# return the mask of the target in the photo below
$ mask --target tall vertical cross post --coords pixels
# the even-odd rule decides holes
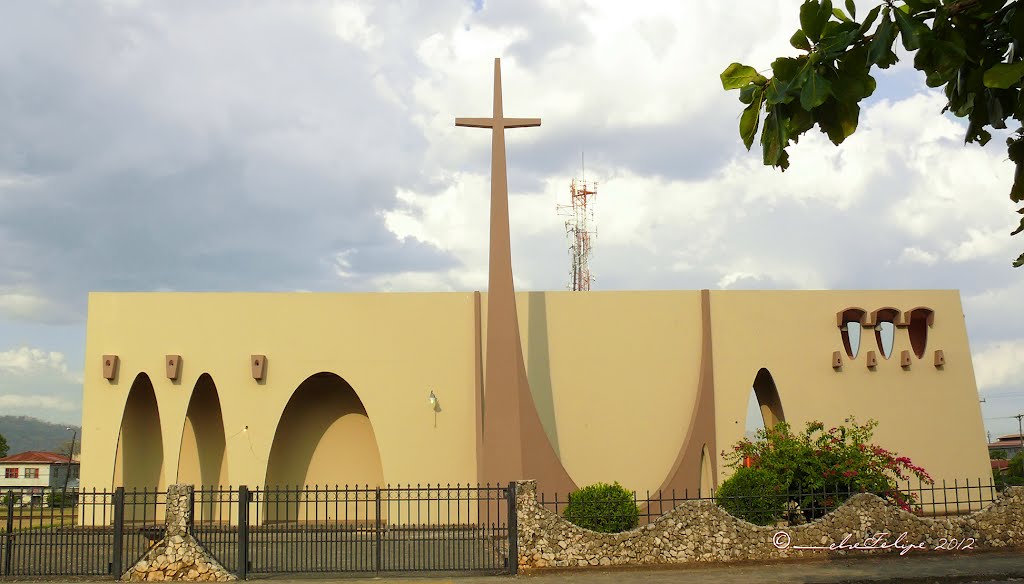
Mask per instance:
[[[456,126],[492,129],[489,266],[487,309],[486,357],[482,428],[483,454],[477,478],[483,482],[504,482],[529,478],[538,480],[542,485],[567,491],[573,483],[562,466],[544,432],[529,388],[520,339],[511,261],[507,174],[504,129],[541,126],[540,118],[507,118],[503,116],[500,59],[494,59],[493,115],[489,118],[455,118]]]

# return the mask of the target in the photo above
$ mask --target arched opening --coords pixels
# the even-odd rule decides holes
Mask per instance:
[[[209,374],[204,373],[197,381],[189,402],[182,433],[177,476],[177,483],[196,485],[196,503],[195,512],[200,518],[211,519],[214,511],[212,500],[213,496],[204,496],[202,491],[228,484],[228,473],[226,453],[226,443],[222,412],[215,383]]]
[[[871,314],[870,324],[873,325],[877,345],[879,350],[885,359],[889,359],[893,352],[896,324],[900,318],[900,310],[893,308],[883,308],[875,311]]]
[[[705,443],[702,448],[700,471],[699,497],[710,497],[714,491],[713,472],[711,456]]]
[[[113,487],[125,487],[125,517],[135,520],[156,520],[155,492],[164,487],[163,461],[163,445],[158,406],[154,390],[149,377],[144,373],[139,373],[133,382],[126,401],[119,433],[114,469]]]
[[[907,313],[906,320],[911,346],[915,354],[919,359],[923,358],[926,350],[928,333],[928,329],[933,325],[934,319],[934,311],[926,307],[919,307],[913,309]]]
[[[837,324],[840,329],[842,341],[846,352],[849,358],[855,359],[858,355],[861,342],[862,330],[862,324],[867,314],[865,310],[858,308],[848,308],[837,314]]]
[[[332,373],[316,373],[299,385],[287,404],[278,425],[269,457],[266,481],[268,489],[266,516],[269,520],[293,520],[304,515],[300,503],[282,491],[275,495],[274,490],[280,487],[296,487],[302,485],[365,485],[374,487],[383,483],[383,471],[377,443],[367,412],[355,391],[344,379]],[[332,509],[326,511],[344,516],[346,509]]]
[[[765,368],[761,368],[756,375],[753,383],[748,412],[747,431],[758,429],[757,422],[759,417],[762,428],[770,429],[779,423],[784,422],[785,418],[780,398],[775,383],[769,370]]]

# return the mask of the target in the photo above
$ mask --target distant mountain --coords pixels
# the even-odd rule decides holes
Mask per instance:
[[[9,455],[30,450],[55,452],[59,449],[66,449],[72,437],[72,431],[77,431],[76,451],[80,448],[81,431],[80,427],[46,422],[35,418],[24,416],[0,416],[0,434],[6,438],[9,448]]]

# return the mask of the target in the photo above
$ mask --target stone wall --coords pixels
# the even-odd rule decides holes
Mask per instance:
[[[1024,487],[1011,488],[993,504],[970,515],[946,518],[918,517],[869,494],[856,495],[835,511],[811,523],[783,528],[757,526],[731,516],[711,501],[687,501],[648,525],[618,534],[602,534],[575,526],[539,504],[536,497],[536,481],[524,481],[517,484],[517,500],[519,564],[521,569],[554,567],[662,564],[764,560],[798,557],[819,557],[872,553],[967,553],[978,550],[1024,546]]]
[[[226,570],[204,550],[200,544],[187,532],[191,517],[191,503],[193,495],[193,485],[170,485],[167,490],[166,511],[166,526],[165,537],[161,540],[137,563],[124,574],[121,579],[127,581],[213,581],[220,582],[236,580],[235,576]]]

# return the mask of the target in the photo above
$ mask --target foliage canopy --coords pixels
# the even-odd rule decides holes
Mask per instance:
[[[893,49],[897,37],[906,50],[914,53],[914,67],[925,73],[928,87],[942,87],[949,102],[943,110],[968,120],[965,141],[984,145],[993,137],[987,128],[1006,129],[1008,123],[1019,126],[1007,140],[1009,159],[1017,165],[1009,198],[1015,203],[1024,203],[1024,77],[1024,8],[1019,8],[1020,0],[885,0],[858,20],[855,0],[845,0],[845,10],[833,6],[831,0],[806,0],[799,9],[800,28],[791,36],[790,45],[804,53],[796,57],[781,57],[772,62],[770,79],[752,67],[733,62],[720,76],[725,90],[740,89],[739,100],[746,105],[739,122],[739,134],[749,151],[759,130],[764,163],[785,170],[789,165],[787,146],[816,125],[837,146],[857,130],[861,101],[873,93],[877,84],[871,72],[874,67],[885,69],[899,61]],[[1013,262],[1014,267],[1024,266],[1024,253]],[[1024,217],[1019,226],[1011,235],[1024,231]],[[1024,215],[1024,206],[1016,212]]]
[[[764,484],[775,485],[806,511],[810,509],[822,510],[834,507],[853,494],[864,492],[874,493],[908,510],[913,509],[914,499],[898,489],[898,480],[907,480],[913,476],[927,483],[933,482],[927,472],[909,459],[871,443],[873,433],[878,424],[874,419],[860,425],[852,416],[842,425],[828,429],[819,421],[808,422],[802,433],[794,434],[787,423],[781,423],[772,428],[759,430],[754,441],[743,438],[730,451],[722,453],[727,465],[738,472],[722,483],[720,490],[733,487],[728,484],[734,480],[749,481],[738,471],[747,464],[765,473],[757,479]]]

